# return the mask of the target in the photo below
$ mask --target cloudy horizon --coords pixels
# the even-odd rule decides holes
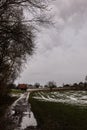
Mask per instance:
[[[54,26],[46,28],[42,28],[40,32],[39,31],[36,40],[36,46],[37,48],[35,54],[28,61],[26,65],[26,67],[21,74],[21,77],[17,79],[16,83],[30,83],[34,84],[34,83],[38,82],[42,84],[46,84],[49,81],[55,81],[58,85],[62,85],[63,83],[67,83],[71,84],[77,82],[77,83],[85,80],[85,76],[87,75],[87,63],[86,59],[87,55],[87,42],[86,44],[87,38],[87,16],[86,18],[87,10],[87,1],[85,0],[57,0],[51,3],[52,8],[51,13],[53,10],[55,24]]]

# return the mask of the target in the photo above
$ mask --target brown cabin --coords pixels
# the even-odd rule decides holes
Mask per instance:
[[[25,90],[27,89],[27,84],[19,84],[18,87],[18,89]]]

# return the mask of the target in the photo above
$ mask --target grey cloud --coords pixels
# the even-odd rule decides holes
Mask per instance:
[[[63,20],[61,21],[64,21],[66,27],[66,24],[70,24],[68,23],[72,24],[73,27],[73,24],[75,28],[77,25],[77,28],[82,26],[80,25],[83,24],[84,20],[86,19],[87,5],[87,1],[85,0],[57,0],[59,1],[55,1],[58,3],[54,6],[56,6],[56,12],[58,12],[56,16],[57,16],[57,19],[59,19],[59,18]]]
[[[29,82],[33,83],[35,82],[39,82],[43,84],[50,80],[55,80],[58,84],[67,83],[71,83],[75,82],[84,81],[85,75],[87,75],[87,49],[87,42],[86,44],[87,38],[87,1],[85,0],[55,0],[57,1],[53,2],[53,9],[55,16],[55,28],[51,27],[47,29],[43,29],[42,27],[42,31],[38,34],[37,41],[37,48],[36,53],[31,60],[27,65],[27,69],[21,74],[21,78],[16,81],[18,82]]]
[[[86,9],[87,5],[87,1],[85,0],[82,1],[78,0],[57,0],[55,6],[55,2],[53,8],[57,8],[55,9],[54,10],[56,14],[56,19],[55,28],[51,28],[46,30],[44,28],[38,39],[38,43],[40,43],[39,47],[40,53],[42,53],[40,52],[46,53],[46,51],[51,51],[53,48],[61,46],[62,47],[66,46],[66,47],[70,48],[68,47],[72,46],[72,41],[71,43],[70,39],[75,39],[79,32],[83,27],[83,26],[87,20],[86,16],[87,8]],[[64,42],[64,36],[66,40]]]

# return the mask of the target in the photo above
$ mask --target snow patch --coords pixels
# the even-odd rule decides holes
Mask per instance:
[[[35,95],[33,98],[44,101],[55,102],[59,102],[72,104],[84,106],[87,106],[87,91],[70,91],[68,92],[58,92],[44,93],[40,93],[40,91],[38,95],[37,93],[38,96]]]

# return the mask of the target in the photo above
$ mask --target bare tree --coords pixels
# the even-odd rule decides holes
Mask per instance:
[[[46,6],[45,1],[43,3],[43,0],[1,0],[0,3],[0,88],[1,88],[0,92],[1,92],[3,96],[5,92],[6,94],[6,88],[7,84],[12,83],[18,76],[21,70],[22,66],[22,64],[26,61],[26,57],[27,55],[31,56],[33,54],[34,48],[34,33],[35,23],[39,22],[44,23],[44,21],[48,22],[44,18],[42,14],[43,10],[45,10]],[[31,18],[26,20],[25,16],[24,18],[24,13],[26,10],[26,8],[29,12],[26,14],[30,15],[30,17]],[[31,14],[33,15],[31,16],[30,14]],[[39,13],[39,17],[38,15]]]
[[[85,77],[85,81],[87,84],[87,74]]]
[[[34,84],[35,88],[39,88],[40,87],[40,83],[36,83]]]
[[[57,87],[55,82],[53,81],[49,81],[47,86],[51,89],[49,90],[52,91],[52,89]]]

